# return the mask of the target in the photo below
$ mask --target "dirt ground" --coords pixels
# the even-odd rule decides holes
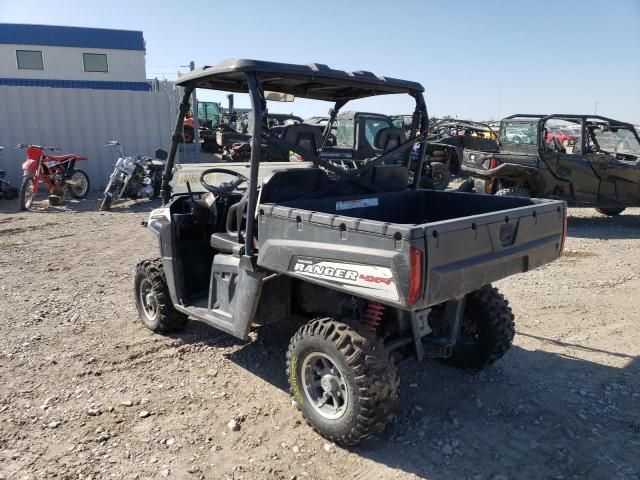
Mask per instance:
[[[348,451],[328,443],[305,425],[286,391],[285,352],[290,333],[285,326],[262,331],[249,342],[242,342],[193,320],[184,332],[168,337],[153,334],[138,321],[132,297],[132,272],[137,260],[156,256],[155,240],[140,224],[155,203],[124,203],[108,213],[96,212],[99,200],[97,196],[56,208],[37,202],[35,212],[17,212],[15,202],[0,202],[0,479],[62,478],[351,479],[639,479],[640,471],[640,209],[629,209],[617,218],[606,218],[589,209],[571,209],[565,257],[543,268],[499,282],[516,315],[518,333],[513,348],[500,362],[478,374],[460,371],[433,361],[408,361],[399,367],[402,399],[396,420],[382,434]],[[240,431],[229,429],[231,419],[239,423]]]

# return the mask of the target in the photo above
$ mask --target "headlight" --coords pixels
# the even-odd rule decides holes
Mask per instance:
[[[123,166],[126,170],[130,170],[134,168],[135,163],[134,162],[131,158],[127,157],[123,159]]]

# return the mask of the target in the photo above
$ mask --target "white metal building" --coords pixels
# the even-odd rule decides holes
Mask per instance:
[[[63,151],[88,156],[89,160],[80,167],[88,172],[94,188],[104,187],[112,168],[116,153],[102,146],[109,139],[119,139],[127,152],[151,155],[158,148],[166,147],[169,142],[172,124],[175,119],[175,93],[153,91],[146,79],[145,60],[145,46],[143,32],[58,26],[0,24],[0,144],[5,146],[4,157],[0,157],[0,168],[6,170],[10,181],[17,185],[20,181],[23,152],[9,147],[18,143],[35,144],[61,147]]]

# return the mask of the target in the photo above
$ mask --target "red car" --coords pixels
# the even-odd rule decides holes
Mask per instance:
[[[573,132],[557,127],[549,127],[545,135],[545,142],[547,143],[552,142],[555,137],[564,147],[575,144],[577,140],[577,136]]]

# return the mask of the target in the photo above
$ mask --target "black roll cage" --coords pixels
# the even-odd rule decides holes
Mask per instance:
[[[604,126],[617,127],[630,130],[633,134],[640,145],[640,137],[632,124],[602,116],[585,114],[586,115],[572,114],[514,114],[501,119],[501,125],[504,120],[521,120],[525,121],[528,119],[537,120],[538,142],[538,151],[542,154],[544,150],[544,143],[540,137],[544,129],[544,125],[548,120],[555,119],[576,123],[581,123],[581,140],[584,144],[586,137],[587,130],[589,126]],[[592,140],[599,149],[600,147],[594,137]]]
[[[287,149],[336,174],[341,180],[350,182],[374,192],[379,192],[380,188],[365,180],[364,176],[374,167],[420,141],[420,149],[411,188],[415,190],[419,187],[426,149],[426,140],[429,124],[428,112],[422,91],[418,88],[412,89],[398,88],[398,91],[371,91],[370,95],[363,95],[361,90],[351,98],[341,98],[336,100],[334,106],[329,112],[329,120],[325,129],[322,147],[324,147],[340,109],[351,99],[362,98],[378,94],[399,93],[406,93],[413,97],[416,103],[413,115],[414,120],[409,138],[393,149],[369,160],[355,170],[347,170],[299,146],[286,143]],[[172,195],[170,183],[172,176],[184,119],[190,108],[191,95],[202,78],[195,78],[191,81],[186,80],[182,84],[184,90],[171,140],[171,146],[163,174],[160,193],[163,205],[167,204]],[[261,140],[263,136],[274,142],[283,144],[283,141],[267,132],[263,132],[263,121],[254,121],[250,143],[251,149],[250,172],[248,186],[247,219],[255,218],[258,194],[257,189],[258,174],[261,157]],[[254,119],[263,119],[267,111],[260,71],[244,70],[246,85],[245,93],[249,93]],[[248,221],[246,227],[244,251],[246,256],[250,258],[255,256],[253,241],[254,235],[254,222]],[[363,82],[363,88],[370,88],[371,82]],[[411,168],[409,155],[407,155],[407,168]],[[349,84],[354,82],[354,78],[349,78]],[[286,73],[281,76],[286,79]],[[207,88],[205,85],[198,88]]]
[[[438,119],[432,121],[429,129],[430,131],[428,139],[439,139],[442,137],[438,133],[438,129],[443,128],[454,128],[458,131],[467,129],[470,130],[482,132],[488,132],[492,135],[497,136],[497,135],[493,128],[486,123],[469,120],[449,119]]]

